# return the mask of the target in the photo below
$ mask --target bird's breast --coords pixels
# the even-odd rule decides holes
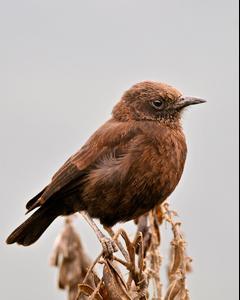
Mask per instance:
[[[138,136],[125,145],[123,154],[116,157],[112,154],[104,157],[101,160],[88,174],[83,195],[88,211],[92,217],[100,218],[101,222],[107,225],[112,225],[118,222],[133,219],[150,210],[157,204],[163,202],[173,191],[176,187],[181,177],[184,167],[187,149],[184,136],[181,131],[167,130],[163,130],[158,133],[151,134],[149,131]]]
[[[187,152],[187,148],[185,139],[184,134],[180,131],[173,131],[173,130],[166,133],[163,141],[163,138],[160,139],[158,145],[158,150],[156,155],[158,156],[158,165],[157,170],[159,171],[158,175],[159,183],[160,187],[159,187],[162,192],[163,198],[167,198],[173,191],[176,187],[181,177],[183,172],[186,159]]]

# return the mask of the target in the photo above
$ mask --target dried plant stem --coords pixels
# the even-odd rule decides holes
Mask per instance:
[[[135,237],[132,241],[125,230],[121,229],[115,233],[111,228],[104,228],[108,233],[122,254],[121,258],[117,255],[106,256],[106,250],[103,246],[103,252],[92,262],[89,261],[82,248],[80,241],[72,227],[71,220],[67,219],[63,233],[57,240],[52,261],[57,267],[59,264],[59,256],[62,252],[64,257],[62,266],[60,268],[60,286],[68,290],[69,300],[96,300],[146,300],[150,299],[150,294],[149,289],[153,284],[154,290],[151,300],[190,300],[189,292],[186,287],[186,282],[187,274],[190,270],[191,259],[186,254],[186,244],[181,229],[181,223],[175,221],[177,214],[169,209],[169,205],[166,203],[160,207],[141,217],[136,221],[137,229]],[[160,226],[165,222],[170,223],[173,234],[173,239],[171,243],[171,259],[168,270],[169,283],[165,295],[163,292],[163,285],[161,281],[160,271],[162,266],[162,258],[160,254],[160,248],[162,241]],[[85,212],[81,214],[94,230],[101,243],[110,239],[105,237],[94,222]],[[100,277],[95,270],[96,264],[102,264]],[[125,268],[126,272],[123,277],[121,271]],[[124,243],[120,242],[120,237],[123,239]]]
[[[94,300],[96,296],[99,292],[102,284],[103,283],[103,279],[101,279],[98,284],[98,285],[92,294],[89,298],[89,300]]]
[[[131,267],[131,265],[127,262],[115,256],[113,256],[113,259],[118,262],[124,266],[129,270]]]
[[[102,252],[94,261],[88,270],[86,275],[82,283],[85,284],[88,280],[89,277],[95,266],[100,260],[102,256]]]
[[[154,285],[154,298],[157,299],[161,300],[163,299],[162,286],[160,275],[160,270],[162,262],[162,259],[160,255],[160,239],[161,241],[160,234],[159,225],[156,218],[155,211],[152,211],[149,213],[150,229],[152,236],[150,248],[149,250],[150,254],[150,264],[152,273],[152,278]]]
[[[171,224],[172,228],[173,235],[173,239],[171,243],[172,248],[172,252],[171,263],[169,267],[168,278],[169,276],[169,286],[164,300],[172,300],[176,299],[185,300],[189,299],[189,293],[186,287],[186,278],[187,274],[191,269],[190,265],[191,259],[186,256],[186,243],[180,230],[181,226],[181,222],[175,222],[174,217],[176,217],[177,213],[173,211],[169,210],[169,205],[166,203],[162,208],[164,215],[165,220]]]

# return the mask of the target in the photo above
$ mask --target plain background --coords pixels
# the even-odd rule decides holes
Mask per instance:
[[[194,259],[194,272],[189,278],[189,286],[193,300],[234,300],[238,299],[238,199],[237,195],[238,177],[238,140],[237,136],[238,124],[238,69],[238,42],[237,37],[238,5],[236,0],[205,0],[201,1],[183,0],[168,1],[156,0],[100,0],[77,1],[49,0],[9,0],[0,2],[0,144],[0,252],[0,282],[1,300],[66,299],[65,294],[56,289],[56,271],[48,266],[48,261],[54,239],[62,226],[61,219],[55,222],[37,244],[26,249],[16,246],[8,247],[3,242],[13,228],[24,220],[25,202],[41,189],[65,160],[83,144],[91,133],[110,116],[111,109],[124,91],[136,82],[147,79],[167,82],[175,86],[188,95],[198,96],[208,100],[207,105],[191,108],[185,115],[183,121],[189,147],[189,153],[185,172],[180,184],[171,198],[171,206],[180,213],[188,243],[188,252]],[[98,242],[85,222],[78,222],[77,227],[92,258],[101,251]]]

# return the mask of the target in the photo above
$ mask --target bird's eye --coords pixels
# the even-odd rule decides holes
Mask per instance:
[[[163,105],[163,101],[161,100],[156,100],[152,102],[152,105],[154,108],[160,110],[158,109],[162,109]]]

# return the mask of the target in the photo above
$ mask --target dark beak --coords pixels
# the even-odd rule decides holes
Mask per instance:
[[[184,96],[180,98],[178,103],[177,105],[177,109],[182,109],[188,106],[193,105],[199,104],[206,103],[206,100],[200,99],[201,98],[191,97],[184,97]]]

